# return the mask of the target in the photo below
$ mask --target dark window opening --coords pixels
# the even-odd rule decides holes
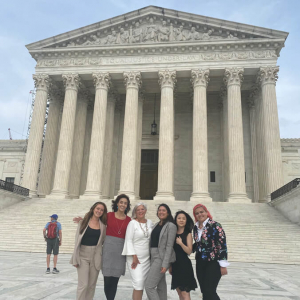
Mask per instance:
[[[210,174],[210,182],[216,182],[215,173],[215,171],[211,171]]]
[[[14,184],[14,182],[15,178],[13,177],[6,177],[5,181],[8,183],[10,183]]]

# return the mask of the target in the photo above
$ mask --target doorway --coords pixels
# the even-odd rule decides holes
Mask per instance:
[[[140,187],[140,195],[141,199],[146,200],[153,200],[154,197],[157,191],[158,179],[158,149],[150,150],[146,149],[148,150],[142,150],[141,157],[141,164]]]

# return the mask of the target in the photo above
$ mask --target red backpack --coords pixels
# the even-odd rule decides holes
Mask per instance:
[[[47,238],[52,239],[57,238],[57,221],[53,222],[52,222],[48,225],[47,234]]]

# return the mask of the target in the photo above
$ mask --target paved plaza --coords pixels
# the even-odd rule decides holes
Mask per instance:
[[[70,258],[70,254],[61,254],[59,257],[58,268],[61,273],[57,275],[51,274],[45,274],[45,254],[39,253],[9,252],[0,251],[0,299],[29,300],[76,299],[77,274],[75,268],[68,264]],[[241,300],[245,299],[258,300],[300,300],[300,265],[294,265],[267,264],[255,263],[236,263],[231,264],[229,268],[229,275],[222,279],[218,289],[221,300]],[[127,271],[126,276],[121,278],[117,295],[116,300],[127,300],[131,299],[131,285],[130,278]],[[100,273],[96,291],[95,299],[105,299],[103,288],[103,279]],[[174,291],[168,292],[168,299],[178,299]],[[192,293],[192,299],[199,299],[199,288],[196,292]],[[171,277],[168,273],[167,278],[169,291]]]

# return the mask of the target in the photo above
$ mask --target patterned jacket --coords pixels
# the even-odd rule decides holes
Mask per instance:
[[[196,251],[196,259],[200,256],[202,260],[208,261],[219,260],[217,261],[223,260],[227,260],[227,249],[226,238],[225,233],[220,223],[214,221],[209,219],[202,232],[202,237],[198,243],[198,229],[196,224],[193,230],[194,238],[195,242],[193,246],[193,251]]]

